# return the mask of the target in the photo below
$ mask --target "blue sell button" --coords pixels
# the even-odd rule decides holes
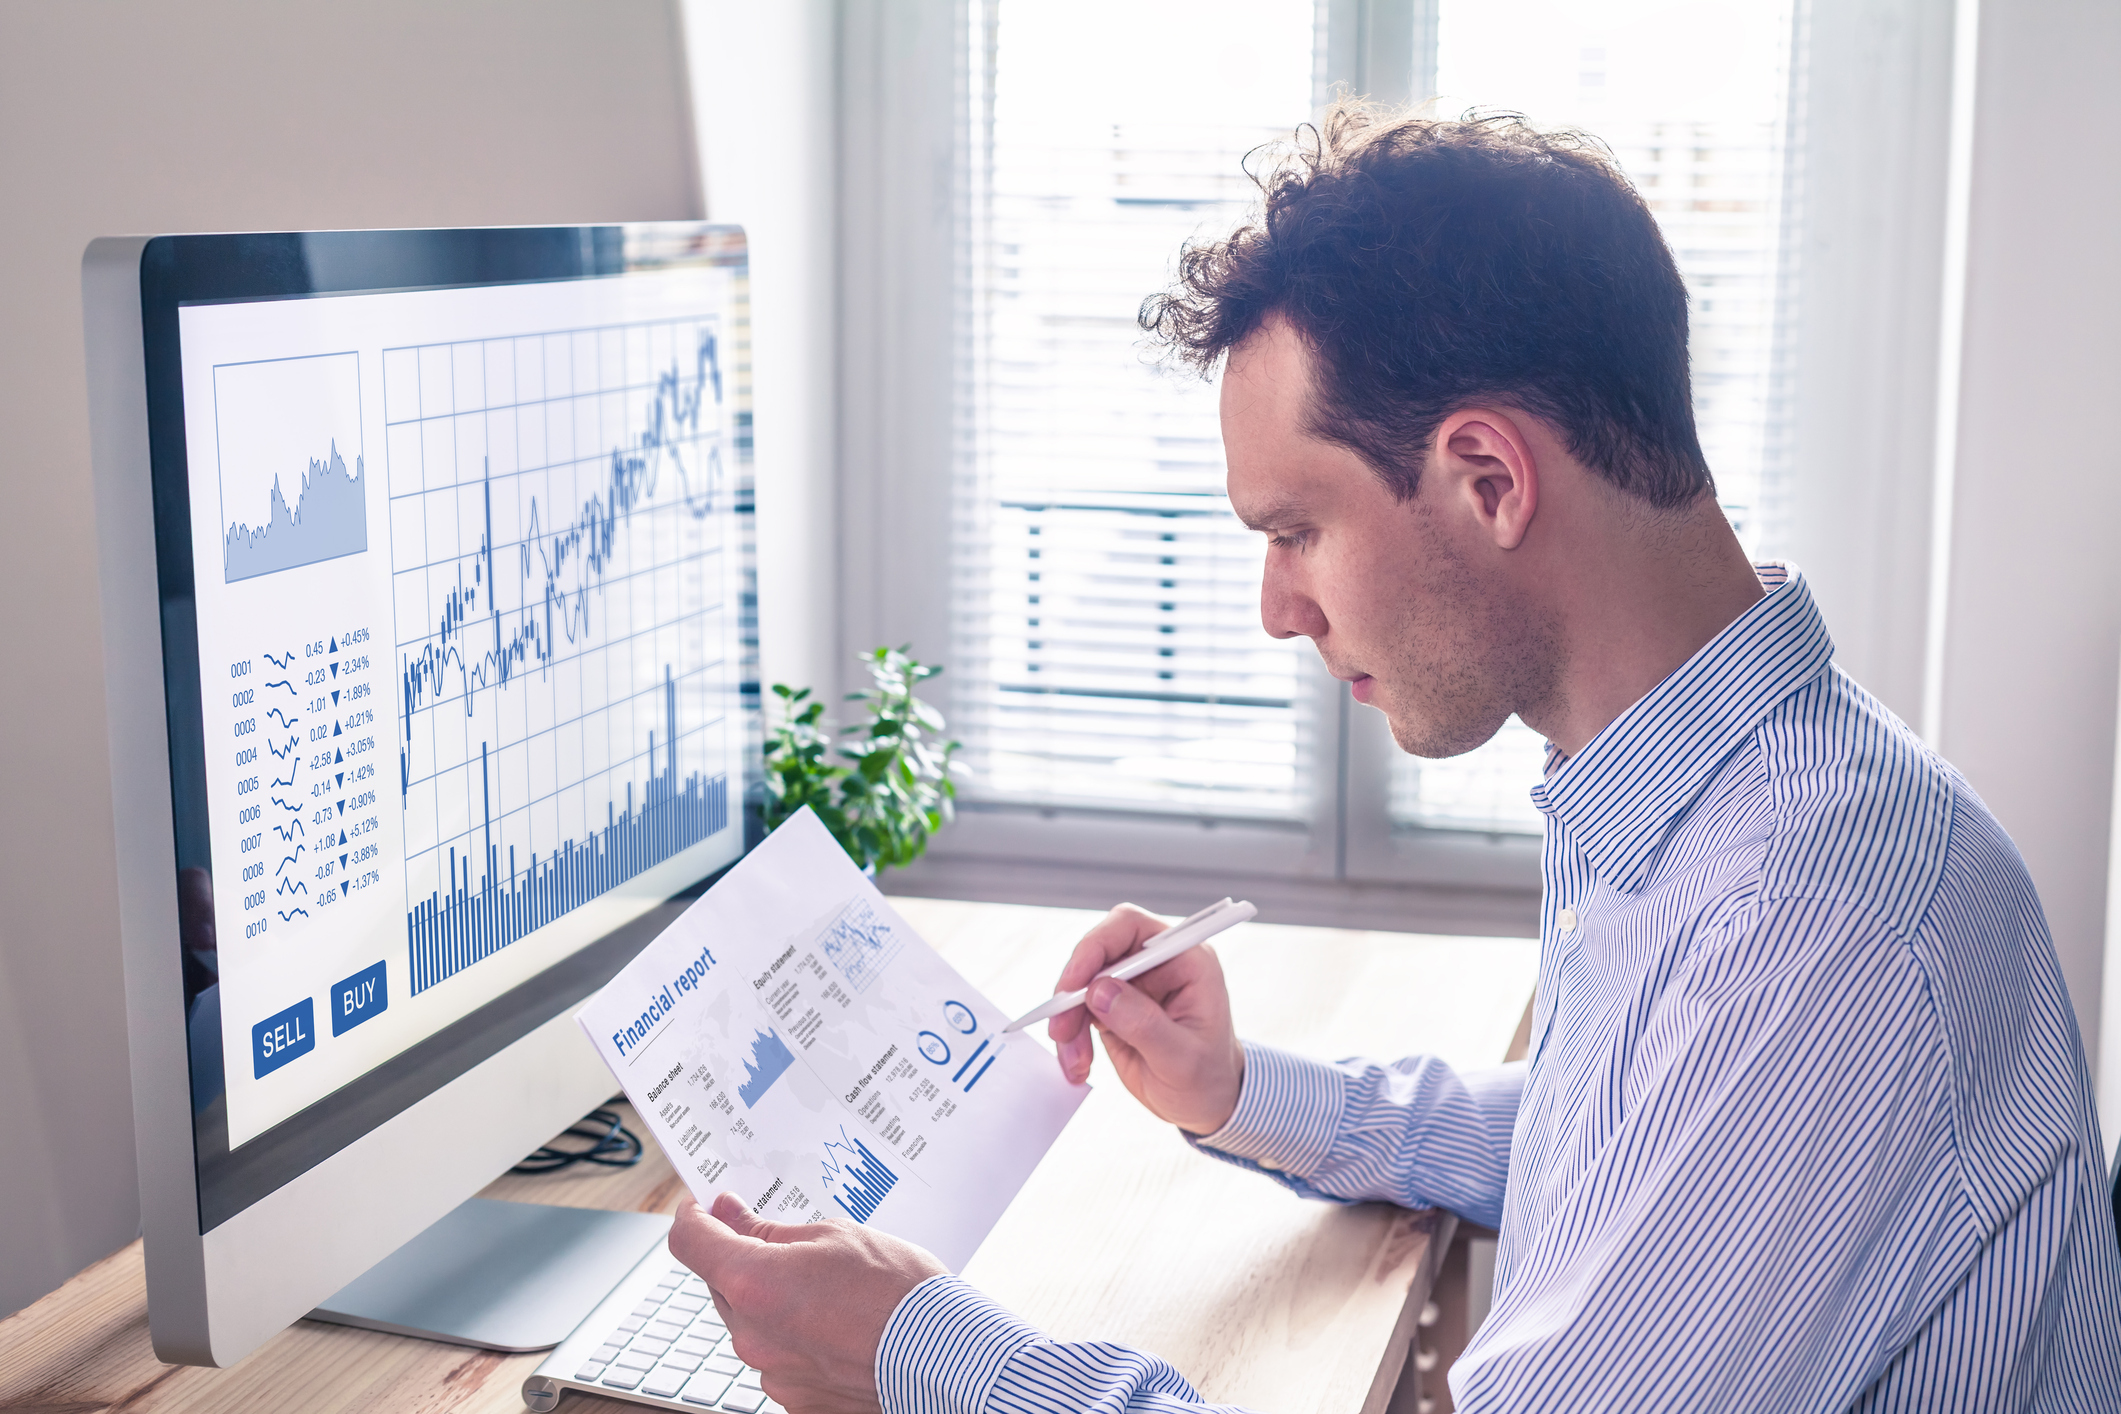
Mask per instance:
[[[253,1026],[254,1076],[261,1078],[314,1048],[315,1034],[312,998],[307,998]]]
[[[388,1004],[384,961],[379,962],[333,985],[328,994],[334,1036],[340,1035],[385,1010]]]

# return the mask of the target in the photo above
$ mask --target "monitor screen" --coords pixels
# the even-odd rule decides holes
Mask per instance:
[[[742,854],[758,746],[752,617],[746,278],[741,232],[688,225],[504,231],[163,238],[143,259],[143,292],[202,1231],[584,995],[644,942],[640,919]]]

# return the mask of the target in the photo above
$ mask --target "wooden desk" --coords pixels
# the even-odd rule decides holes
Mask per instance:
[[[1392,1393],[1451,1220],[1372,1204],[1348,1207],[1303,1202],[1267,1181],[1197,1155],[1137,1107],[1102,1064],[1097,1089],[965,1273],[1030,1321],[1059,1336],[1120,1338],[1170,1358],[1209,1399],[1287,1414],[1378,1414]],[[134,1242],[0,1325],[0,1410],[49,1414],[176,1414],[180,1411],[375,1411],[516,1414],[521,1384],[543,1357],[504,1355],[301,1321],[229,1371],[160,1365],[149,1348],[140,1244]],[[1397,1054],[1420,1048],[1470,1066],[1500,1059],[1533,983],[1533,943],[1252,925],[1219,942],[1245,1035],[1319,1053]],[[1007,1010],[1046,996],[1062,959],[1095,914],[1063,910],[897,898],[904,917]],[[488,1197],[656,1212],[672,1210],[685,1190],[657,1153],[632,1170],[501,1178],[484,1191]],[[569,1393],[562,1411],[641,1408]]]

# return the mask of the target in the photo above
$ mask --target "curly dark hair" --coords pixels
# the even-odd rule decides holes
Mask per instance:
[[[1402,501],[1415,495],[1426,445],[1448,414],[1472,404],[1497,403],[1537,415],[1562,432],[1572,456],[1616,485],[1658,507],[1677,507],[1714,486],[1696,434],[1689,390],[1687,292],[1649,209],[1600,144],[1579,132],[1539,132],[1517,115],[1469,115],[1456,121],[1407,117],[1342,103],[1254,174],[1265,198],[1262,212],[1225,239],[1184,249],[1175,288],[1143,302],[1140,325],[1203,375],[1273,314],[1287,318],[1321,363],[1309,431],[1361,455]]]

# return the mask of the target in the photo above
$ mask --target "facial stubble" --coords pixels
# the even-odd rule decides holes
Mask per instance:
[[[1557,683],[1560,634],[1545,612],[1500,576],[1480,574],[1437,530],[1426,507],[1416,506],[1414,515],[1425,542],[1420,583],[1401,587],[1399,611],[1390,623],[1382,671],[1371,673],[1381,690],[1372,700],[1386,714],[1396,744],[1411,755],[1434,760],[1465,754],[1491,740],[1512,714],[1540,719],[1553,702]]]

